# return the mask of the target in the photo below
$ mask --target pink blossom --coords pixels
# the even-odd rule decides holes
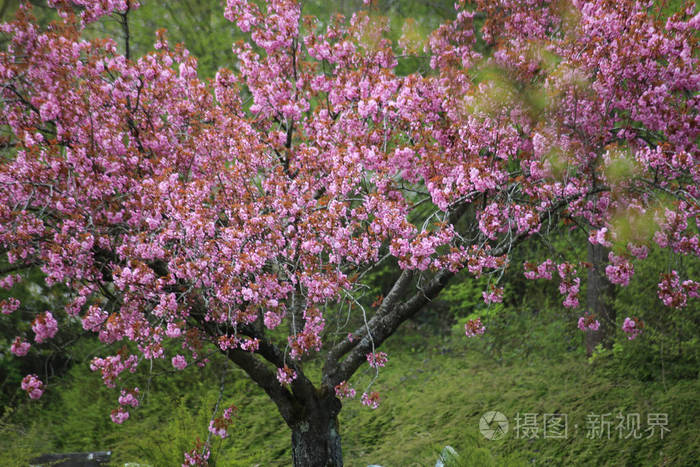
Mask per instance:
[[[179,370],[185,370],[183,369],[187,367],[187,362],[184,356],[183,356],[179,354],[173,357],[172,356],[171,362],[173,367]]]
[[[231,420],[233,415],[235,415],[235,414],[238,409],[235,405],[231,405],[225,409],[222,415],[225,420]]]
[[[575,266],[569,263],[561,263],[557,268],[561,281],[559,285],[559,290],[562,295],[566,295],[563,305],[569,308],[575,308],[579,306],[578,294],[580,290],[580,278],[574,276],[577,274]]]
[[[92,0],[70,0],[70,2],[83,8],[81,12],[80,16],[84,24],[90,23],[96,21],[102,17],[119,11],[123,12],[129,9],[135,9],[139,7],[139,2],[134,0],[102,0],[98,1]],[[59,6],[63,7],[61,0],[48,0],[49,6],[55,7]]]
[[[369,363],[370,367],[377,368],[384,367],[387,362],[388,358],[386,353],[382,352],[377,352],[375,353],[368,353],[366,357]]]
[[[465,333],[467,337],[474,337],[478,335],[483,335],[486,330],[479,317],[475,319],[468,320],[465,326]]]
[[[31,399],[39,399],[42,395],[44,391],[44,385],[42,381],[35,374],[31,374],[24,377],[21,383],[21,388],[26,391]]]
[[[0,300],[0,311],[3,314],[10,314],[18,309],[20,305],[20,301],[15,298],[11,297],[7,299]]]
[[[222,426],[217,426],[215,420],[210,420],[210,421],[208,429],[210,433],[223,439],[224,439],[228,437],[228,433],[226,427]]]
[[[700,283],[692,280],[685,280],[682,284],[682,289],[686,292],[688,297],[693,298],[700,298],[700,292],[699,294],[700,287]]]
[[[630,254],[638,259],[642,260],[647,258],[648,254],[648,247],[644,245],[638,246],[631,243],[628,243],[627,247]]]
[[[629,340],[633,340],[641,334],[643,326],[642,322],[634,318],[626,317],[622,326],[622,330],[627,334]]]
[[[43,121],[48,121],[56,119],[58,115],[60,110],[58,106],[52,101],[48,101],[41,105],[40,110],[40,116]]]
[[[95,331],[99,331],[102,324],[106,321],[108,317],[108,313],[104,310],[97,306],[94,305],[89,307],[87,312],[85,316],[83,317],[82,322],[83,329],[88,330]]]
[[[586,313],[585,315],[580,317],[578,321],[578,328],[583,331],[589,330],[593,331],[597,331],[600,327],[600,321],[596,320],[594,315]]]
[[[120,405],[125,406],[138,407],[139,403],[138,397],[139,391],[138,387],[133,388],[135,389],[129,391],[125,390],[122,390],[118,401]]]
[[[526,262],[524,265],[525,270],[524,274],[526,278],[531,280],[544,278],[542,279],[552,280],[552,273],[554,269],[554,263],[550,258],[544,262],[536,266],[532,263]]]
[[[199,438],[196,447],[188,452],[184,453],[184,458],[183,467],[190,466],[204,466],[208,465],[208,460],[211,454],[210,446],[199,441]]]
[[[678,273],[674,269],[668,274],[661,274],[662,279],[658,284],[658,296],[666,306],[674,308],[682,308],[686,306],[689,298],[700,298],[698,291],[700,288],[700,284],[692,280],[686,280],[681,283]]]
[[[380,401],[380,396],[378,392],[374,391],[369,394],[363,393],[361,397],[361,401],[363,405],[367,406],[373,409],[377,409],[379,405]]]
[[[571,294],[567,294],[567,296],[563,302],[563,305],[568,308],[574,308],[578,307],[580,303],[577,297],[577,296]]]
[[[25,356],[28,352],[31,346],[31,344],[20,337],[16,337],[12,344],[10,349],[13,354],[19,357]]]
[[[496,303],[500,303],[503,301],[503,297],[504,289],[497,287],[493,287],[488,291],[483,291],[482,296],[486,304]]]
[[[42,343],[43,341],[54,337],[58,329],[57,321],[49,311],[46,312],[37,316],[32,324],[32,328],[35,334],[35,339],[37,343]]]
[[[113,422],[117,424],[121,424],[125,422],[129,417],[129,411],[120,406],[120,407],[111,411],[110,416]]]
[[[5,276],[6,277],[0,279],[0,288],[6,289],[10,289],[11,288],[17,283],[21,281],[21,276],[19,275],[15,275],[9,274],[11,275]]]
[[[341,399],[348,398],[354,398],[356,395],[356,391],[346,382],[348,381],[344,381],[335,386],[335,390],[336,396]]]
[[[122,359],[122,355],[118,353],[117,355],[111,356],[104,358],[95,357],[90,364],[90,370],[95,371],[100,370],[104,383],[109,387],[114,387],[116,380],[123,371],[127,370],[132,373],[135,372],[138,362],[138,357],[135,355],[131,355],[125,359]]]
[[[591,232],[589,236],[589,242],[592,244],[598,244],[609,248],[613,244],[605,238],[610,235],[606,226],[602,228]]]
[[[259,341],[258,337],[253,339],[244,339],[240,341],[240,345],[241,349],[251,352],[256,352],[259,347]]]
[[[167,337],[171,338],[175,338],[179,337],[182,333],[181,328],[175,323],[171,322],[167,324],[165,333]]]
[[[611,264],[606,267],[605,271],[608,278],[612,283],[624,286],[628,285],[631,277],[634,273],[633,265],[626,259],[616,255],[612,251],[609,254],[609,260]]]
[[[277,327],[281,322],[281,317],[277,312],[269,311],[264,314],[264,322],[265,326],[269,329],[273,329]]]
[[[277,368],[277,378],[281,385],[290,384],[297,378],[297,373],[286,365],[282,368]]]

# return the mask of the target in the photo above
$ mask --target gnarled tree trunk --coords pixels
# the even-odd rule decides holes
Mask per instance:
[[[316,400],[311,407],[305,407],[300,417],[289,424],[292,431],[292,449],[294,467],[339,467],[343,465],[341,445],[337,416],[341,407],[340,401],[334,396]]]

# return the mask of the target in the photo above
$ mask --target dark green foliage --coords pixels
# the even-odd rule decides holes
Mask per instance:
[[[9,315],[1,315],[0,324],[0,405],[12,405],[17,399],[25,397],[24,393],[18,390],[22,378],[27,374],[34,373],[44,380],[50,377],[64,374],[68,370],[75,360],[73,345],[77,338],[84,333],[77,321],[67,328],[61,328],[55,339],[43,344],[35,344],[31,322],[37,314],[50,310],[57,316],[61,313],[66,313],[62,309],[67,302],[66,287],[60,286],[47,287],[44,283],[43,274],[37,269],[21,271],[16,271],[12,274],[20,273],[25,279],[8,290],[0,289],[0,300],[15,296],[21,303],[20,308]],[[22,337],[33,344],[28,355],[22,358],[17,358],[10,353],[10,347],[16,336]],[[0,269],[8,268],[9,264],[0,261]]]
[[[629,342],[621,332],[612,351],[612,356],[619,365],[620,371],[641,380],[690,379],[697,378],[700,370],[700,307],[697,299],[690,299],[686,307],[679,309],[672,309],[665,306],[657,296],[657,285],[661,279],[660,274],[666,273],[671,269],[676,269],[682,278],[698,278],[700,274],[700,261],[693,258],[682,257],[654,248],[650,253],[648,260],[635,262],[635,275],[628,287],[620,289],[615,300],[615,307],[618,313],[620,326],[625,316],[633,316],[642,319],[645,325],[643,337]]]

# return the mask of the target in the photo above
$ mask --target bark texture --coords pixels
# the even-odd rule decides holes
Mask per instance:
[[[292,446],[293,462],[295,467],[339,467],[343,466],[341,443],[337,417],[341,406],[340,401],[333,396],[318,400],[312,407],[307,407],[300,419],[291,424],[292,434]]]
[[[587,308],[589,313],[594,315],[600,323],[600,328],[596,331],[587,331],[585,340],[587,353],[590,356],[598,344],[602,344],[606,348],[611,348],[613,343],[615,320],[615,311],[613,307],[614,293],[614,287],[605,274],[605,269],[608,264],[608,254],[610,250],[602,245],[588,243],[588,261],[593,266],[588,270],[587,301]]]

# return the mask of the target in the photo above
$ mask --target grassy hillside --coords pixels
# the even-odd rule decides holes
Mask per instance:
[[[389,348],[390,360],[373,387],[383,395],[379,409],[371,410],[354,401],[346,402],[341,415],[344,455],[348,466],[379,464],[383,466],[433,465],[443,447],[450,444],[461,455],[459,465],[692,465],[700,456],[700,429],[695,422],[700,414],[697,402],[700,384],[696,379],[668,381],[638,381],[622,373],[612,354],[589,362],[579,349],[559,356],[543,352],[499,362],[480,351],[479,346],[459,336],[426,339],[413,330],[398,337]],[[190,449],[197,437],[206,438],[209,417],[218,397],[223,362],[216,362],[205,370],[193,369],[164,378],[154,378],[141,409],[133,411],[131,419],[121,426],[109,421],[108,412],[116,406],[116,395],[103,387],[97,376],[78,366],[38,404],[27,404],[4,416],[0,428],[0,465],[24,465],[33,453],[52,451],[113,450],[116,465],[135,461],[157,466],[180,465],[183,451]],[[289,448],[290,434],[273,405],[260,390],[244,379],[239,370],[229,369],[225,377],[229,384],[222,401],[238,405],[239,415],[228,439],[214,442],[213,459],[221,466],[289,465],[291,457]],[[641,431],[645,431],[648,413],[667,413],[669,430],[661,440],[658,431],[650,439],[619,439],[616,414],[641,414]],[[488,410],[501,411],[510,420],[510,429],[503,441],[486,440],[479,432],[479,417]],[[543,439],[541,415],[549,412],[568,415],[568,436],[563,439]],[[539,438],[527,439],[514,433],[517,413],[538,413]],[[588,439],[587,415],[611,413],[611,435]],[[358,376],[356,383],[359,393],[372,374]]]

